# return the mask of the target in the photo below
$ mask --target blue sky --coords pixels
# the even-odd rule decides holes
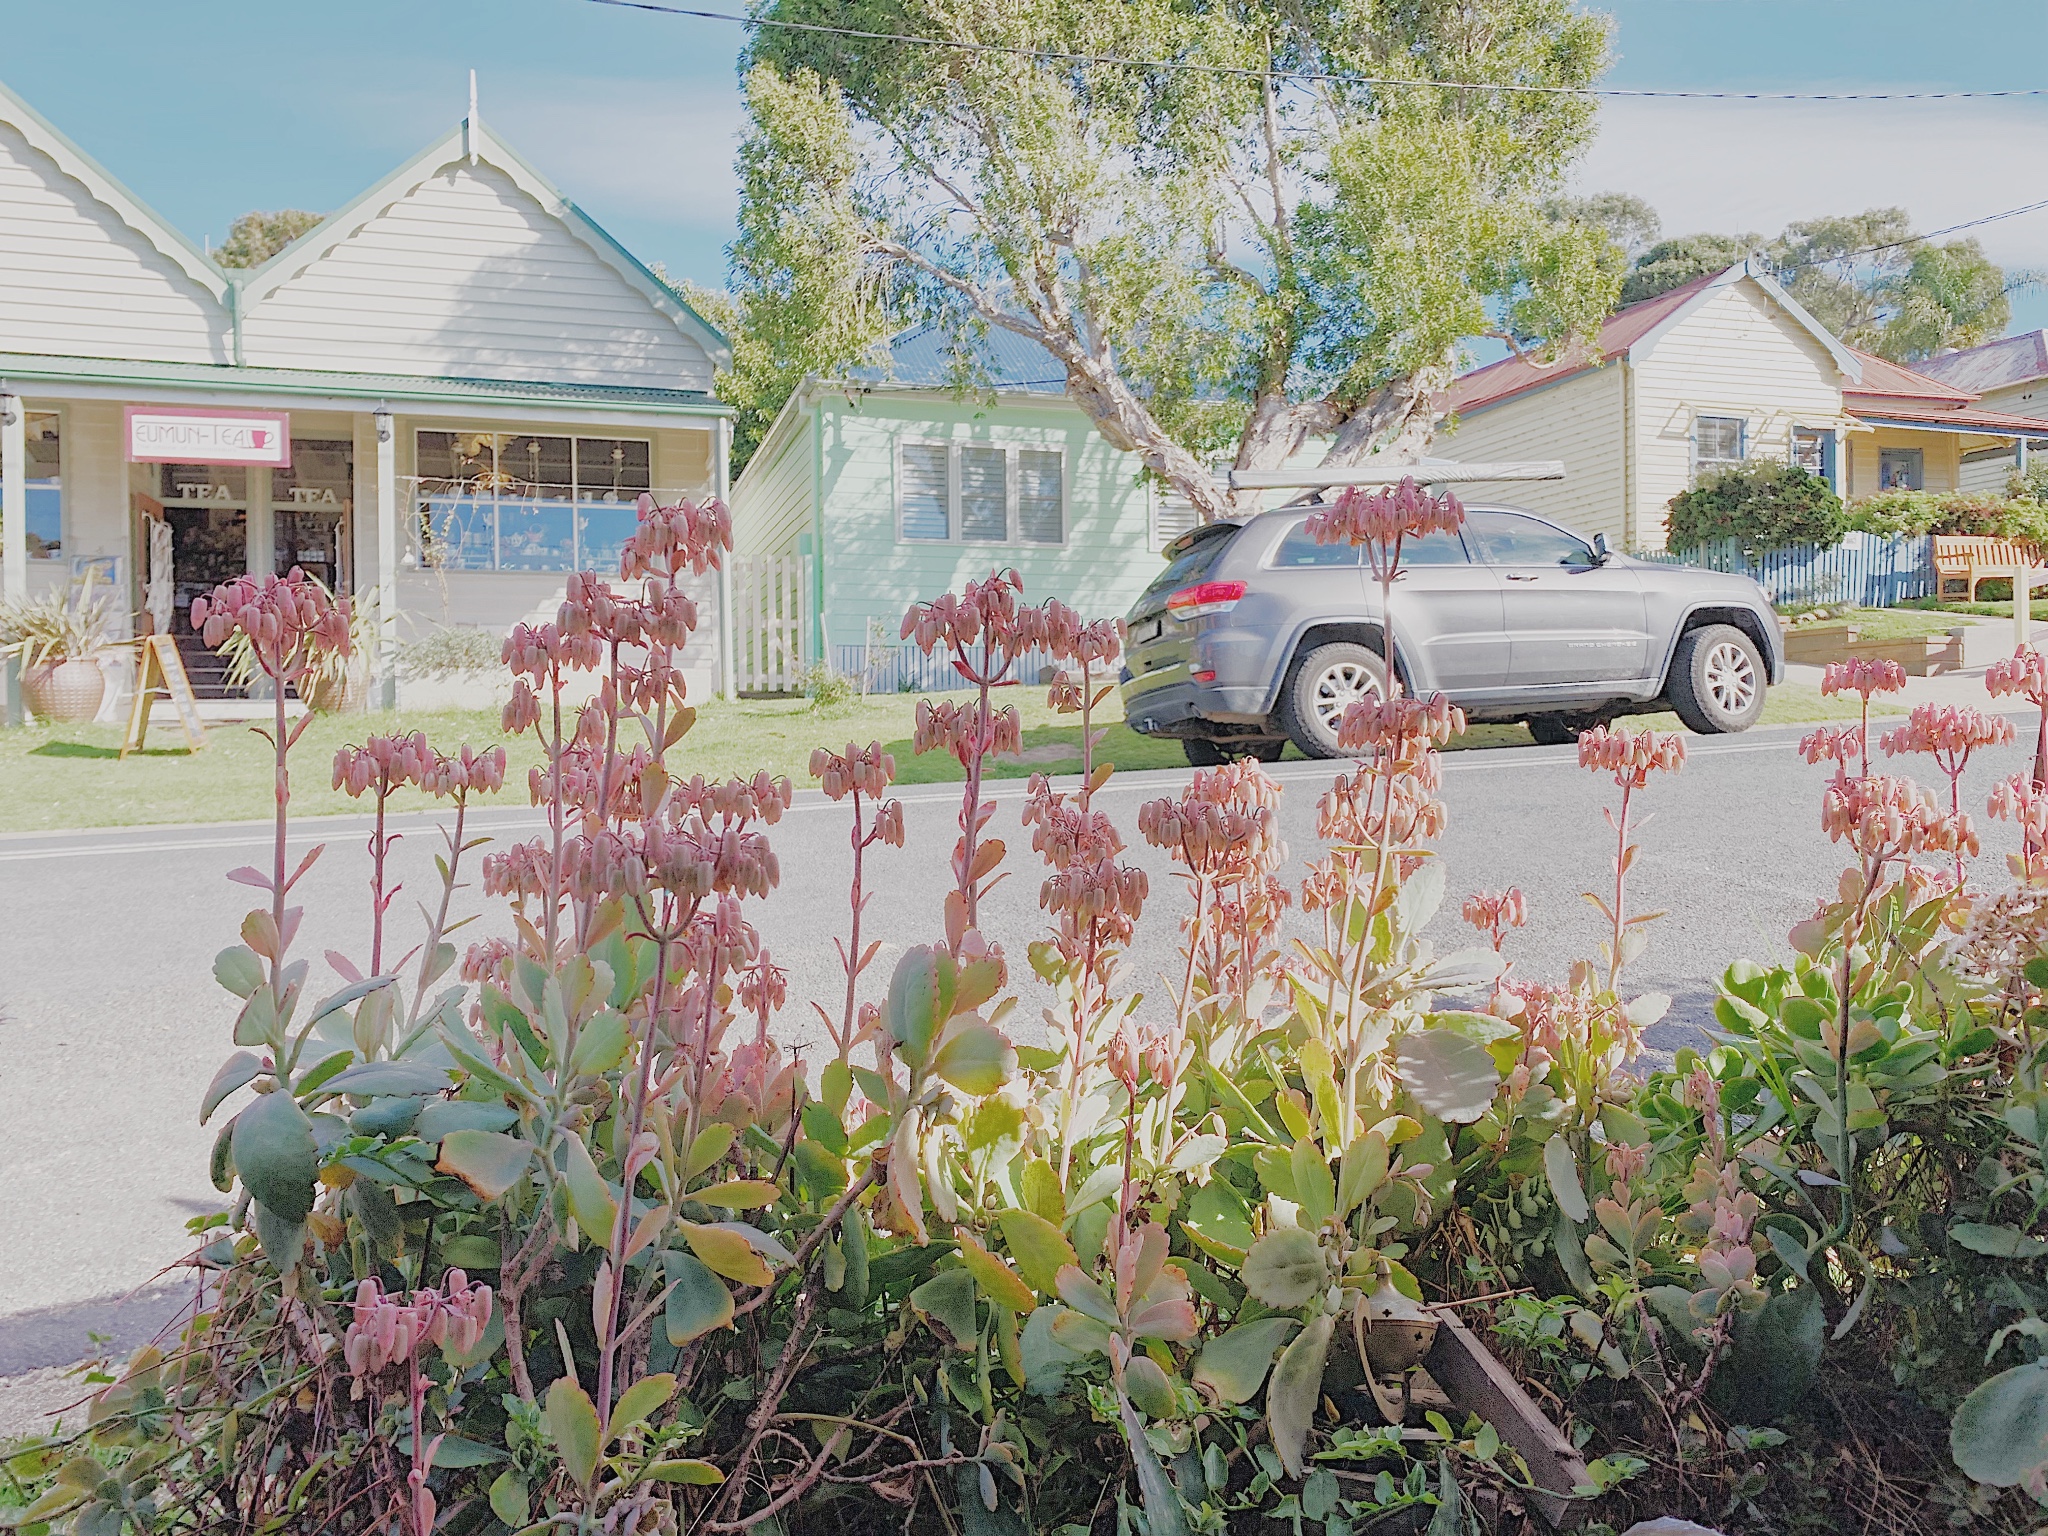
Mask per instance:
[[[468,68],[478,69],[485,119],[640,256],[707,285],[721,282],[735,204],[730,155],[740,118],[733,68],[740,32],[734,25],[624,11],[577,0],[297,0],[0,0],[4,80],[194,240],[219,239],[234,216],[253,207],[335,208],[454,124],[464,111]],[[1823,104],[1611,103],[1578,182],[1587,190],[1636,190],[1661,209],[1668,234],[1705,228],[1775,230],[1794,218],[1897,202],[1930,229],[2046,196],[2033,148],[2048,150],[2048,99],[2007,102]],[[1619,57],[1610,85],[1776,90],[2022,88],[2039,84],[2048,6],[2035,0],[1609,0]],[[1978,231],[1996,259],[2048,272],[2048,211]],[[2019,298],[2014,328],[2048,325],[2048,292]]]

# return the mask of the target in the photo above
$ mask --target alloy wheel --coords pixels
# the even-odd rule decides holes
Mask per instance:
[[[1347,709],[1354,703],[1379,696],[1377,679],[1367,667],[1357,661],[1343,661],[1329,667],[1316,679],[1312,696],[1312,705],[1317,721],[1334,736]]]
[[[1746,648],[1732,641],[1722,641],[1709,650],[1704,660],[1703,679],[1705,690],[1717,707],[1731,717],[1738,717],[1746,713],[1754,702],[1757,692],[1757,679],[1754,664]]]

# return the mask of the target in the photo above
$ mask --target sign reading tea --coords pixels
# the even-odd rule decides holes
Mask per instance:
[[[143,463],[184,463],[288,468],[292,460],[288,414],[280,412],[230,412],[129,406],[126,410],[128,461]]]

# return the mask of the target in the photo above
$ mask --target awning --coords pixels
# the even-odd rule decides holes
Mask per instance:
[[[1968,435],[2007,437],[2048,437],[2048,421],[1994,412],[1967,409],[1918,413],[1859,411],[1852,407],[1848,413],[1856,420],[1867,426]]]

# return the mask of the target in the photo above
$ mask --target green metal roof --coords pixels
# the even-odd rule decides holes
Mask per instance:
[[[426,403],[479,406],[558,406],[584,411],[610,410],[683,416],[730,417],[734,410],[705,391],[552,382],[420,376],[0,353],[0,381],[19,388],[32,385],[114,387],[139,391],[174,389],[388,402],[394,405]]]

